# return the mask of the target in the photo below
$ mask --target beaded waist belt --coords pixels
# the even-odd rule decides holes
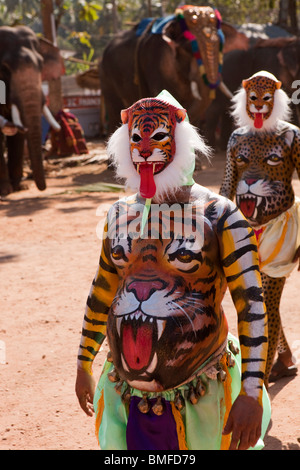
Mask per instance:
[[[185,400],[184,395],[193,404],[197,403],[200,397],[204,396],[207,390],[207,384],[200,376],[206,375],[207,379],[216,380],[223,382],[226,380],[227,374],[222,364],[224,360],[229,368],[235,365],[234,355],[238,354],[239,350],[232,341],[226,340],[198,369],[189,379],[172,389],[161,392],[146,392],[132,387],[125,381],[120,379],[114,367],[108,374],[108,379],[112,382],[116,383],[115,388],[116,392],[121,395],[123,403],[128,404],[132,396],[140,397],[142,398],[138,406],[142,413],[147,413],[151,407],[155,414],[162,414],[163,406],[162,399],[174,402],[175,407],[180,411],[185,405]],[[110,352],[108,354],[107,362],[111,362]],[[152,398],[156,399],[154,404],[149,403]]]

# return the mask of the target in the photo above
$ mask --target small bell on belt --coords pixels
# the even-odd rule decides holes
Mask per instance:
[[[232,366],[233,368],[235,364],[235,360],[231,353],[228,353],[227,356],[227,361],[228,367],[232,368]]]
[[[205,395],[206,391],[206,388],[202,380],[200,379],[202,378],[199,378],[196,385],[196,391],[197,395],[201,397]]]
[[[218,371],[218,372],[217,376],[219,381],[221,382],[225,382],[225,381],[227,377],[227,375],[225,371],[221,368]]]
[[[112,353],[109,351],[107,354],[107,362],[113,362],[112,357]]]
[[[120,396],[121,394],[124,381],[123,380],[119,380],[121,381],[118,381],[114,388],[115,388],[116,391]]]
[[[114,383],[118,382],[120,379],[118,373],[114,367],[108,374],[108,376],[107,374],[109,380]]]
[[[127,387],[123,393],[121,398],[122,398],[123,403],[129,403],[131,397],[130,388],[128,385]]]
[[[174,404],[178,411],[181,411],[185,406],[185,401],[183,397],[179,391],[177,391],[175,395]]]
[[[162,401],[162,397],[160,395],[157,399],[156,403],[152,406],[152,410],[157,416],[161,416],[164,412],[164,405]]]
[[[228,343],[229,350],[235,355],[237,355],[239,352],[239,348],[235,346],[232,340],[229,340]]]
[[[195,390],[193,386],[191,385],[189,388],[188,395],[188,399],[193,405],[197,404],[199,398],[195,392]]]
[[[140,412],[145,414],[146,412],[147,414],[150,409],[150,405],[149,401],[147,397],[147,394],[144,394],[142,399],[138,404],[138,408]]]

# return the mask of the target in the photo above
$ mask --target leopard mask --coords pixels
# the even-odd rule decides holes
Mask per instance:
[[[264,131],[271,131],[275,129],[279,120],[288,120],[290,116],[289,103],[289,99],[285,92],[281,89],[281,82],[273,75],[268,72],[262,71],[255,74],[251,77],[243,81],[241,87],[232,100],[233,104],[231,113],[236,123],[239,127],[245,126],[257,132]]]

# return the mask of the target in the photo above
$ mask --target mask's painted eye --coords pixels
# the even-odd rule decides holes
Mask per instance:
[[[118,245],[113,248],[111,253],[112,257],[115,261],[121,260],[122,259],[127,260],[127,256],[126,258],[123,247],[120,245]]]
[[[258,100],[257,99],[257,97],[255,93],[250,93],[249,99],[252,101]]]
[[[271,100],[272,98],[273,97],[269,94],[266,94],[263,98],[263,100],[267,102]]]
[[[152,138],[152,139],[157,141],[161,141],[167,137],[168,137],[168,134],[163,132],[159,132],[155,134]]]
[[[141,141],[141,139],[142,139],[140,135],[136,133],[134,133],[131,138],[132,141],[136,143]]]

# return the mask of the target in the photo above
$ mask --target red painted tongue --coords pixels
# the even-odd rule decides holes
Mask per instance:
[[[156,186],[154,181],[153,168],[153,164],[149,163],[141,163],[139,166],[139,172],[141,180],[140,183],[140,193],[142,197],[146,199],[148,198],[152,198],[155,194],[156,190]]]
[[[252,214],[253,215],[256,205],[255,199],[247,199],[240,202],[240,209],[246,218],[251,218]]]
[[[262,113],[256,113],[255,115],[254,124],[255,128],[259,128],[258,129],[262,128],[263,124],[263,117]]]
[[[128,324],[123,327],[123,352],[126,362],[130,368],[135,370],[139,370],[145,367],[149,364],[152,350],[152,339],[153,331],[149,324],[146,324],[139,326],[135,335],[134,333],[132,325]]]

